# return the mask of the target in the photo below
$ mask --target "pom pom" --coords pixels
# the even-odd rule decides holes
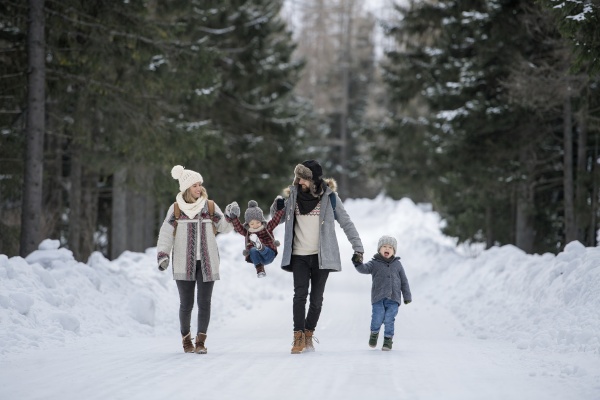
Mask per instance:
[[[250,200],[248,203],[248,208],[257,207],[258,207],[258,205],[256,201],[254,200]]]
[[[172,168],[171,173],[172,177],[177,180],[181,177],[184,171],[184,167],[180,165],[177,165]]]

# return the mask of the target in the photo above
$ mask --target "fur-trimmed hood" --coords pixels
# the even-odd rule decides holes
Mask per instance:
[[[337,183],[335,179],[333,178],[324,178],[323,180],[327,185],[333,192],[337,192]],[[282,192],[283,196],[287,199],[290,195],[291,187],[293,186],[289,186],[285,188],[284,188]]]

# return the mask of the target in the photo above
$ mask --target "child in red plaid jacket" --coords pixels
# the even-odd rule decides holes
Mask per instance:
[[[266,276],[264,266],[271,263],[277,255],[277,246],[279,246],[279,241],[275,240],[273,236],[273,230],[278,226],[281,219],[284,214],[285,201],[282,197],[278,196],[276,200],[276,211],[271,220],[267,222],[264,217],[263,212],[258,206],[256,201],[250,200],[248,204],[248,208],[245,213],[245,222],[243,225],[239,220],[240,210],[239,205],[235,202],[228,205],[225,210],[225,216],[227,221],[232,223],[234,230],[245,237],[245,241],[246,247],[243,253],[246,257],[246,261],[254,264],[257,272],[257,277],[261,278]]]

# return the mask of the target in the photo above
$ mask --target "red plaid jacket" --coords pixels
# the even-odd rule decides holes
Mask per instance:
[[[285,212],[285,208],[280,210],[276,211],[272,218],[267,223],[262,230],[255,232],[249,232],[240,221],[238,217],[226,218],[228,222],[232,223],[234,230],[245,237],[246,249],[249,251],[254,245],[249,239],[249,235],[253,233],[257,235],[263,245],[272,249],[277,256],[277,247],[275,244],[275,240],[272,232],[278,225]],[[246,256],[246,261],[251,262],[249,256]]]

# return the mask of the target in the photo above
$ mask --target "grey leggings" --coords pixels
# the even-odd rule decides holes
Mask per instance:
[[[197,284],[198,290],[197,294],[198,314],[198,328],[197,333],[207,333],[210,318],[211,308],[211,298],[214,285],[214,281],[208,282],[203,282],[200,262],[197,262],[196,275],[196,281],[192,281],[176,280],[178,290],[180,299],[179,317],[180,323],[180,328],[182,336],[187,335],[190,331],[191,316],[194,304],[194,292]]]

